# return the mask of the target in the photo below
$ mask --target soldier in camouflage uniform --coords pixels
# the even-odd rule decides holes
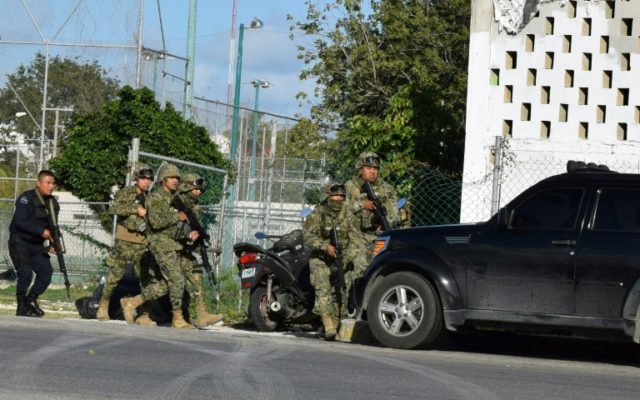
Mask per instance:
[[[360,173],[345,184],[347,195],[347,206],[353,222],[350,237],[350,259],[348,279],[348,284],[351,294],[356,282],[363,275],[372,258],[373,244],[376,236],[382,232],[382,227],[376,223],[374,211],[375,206],[361,187],[365,181],[370,183],[378,199],[387,210],[387,219],[390,225],[396,226],[400,223],[397,208],[397,196],[394,189],[379,178],[379,169],[381,165],[380,157],[374,152],[364,152],[359,155],[356,166]],[[355,319],[350,318],[341,320],[339,338],[343,341],[350,341],[354,333],[355,327]]]
[[[393,188],[379,178],[379,169],[381,165],[380,157],[376,153],[370,152],[362,152],[359,157],[356,166],[359,170],[359,174],[345,184],[347,195],[347,204],[351,213],[355,217],[357,228],[352,238],[352,245],[360,249],[354,252],[358,255],[353,261],[354,265],[354,280],[361,277],[371,260],[373,245],[376,236],[382,232],[381,226],[375,224],[374,212],[375,206],[362,189],[362,185],[366,181],[370,182],[375,194],[386,209],[388,222],[393,226],[397,225],[399,221],[397,206],[397,195]]]
[[[346,193],[344,185],[330,184],[325,189],[326,198],[318,205],[306,220],[304,226],[304,243],[311,249],[310,268],[310,279],[315,291],[316,298],[313,312],[321,316],[324,329],[325,340],[335,340],[337,333],[337,322],[347,314],[347,292],[342,288],[336,287],[338,269],[333,266],[338,255],[342,259],[346,282],[349,278],[347,266],[353,256],[350,254],[349,237],[350,232],[354,230],[345,200]],[[338,250],[330,243],[330,231],[334,226],[336,230],[338,243],[342,251],[338,254]]]
[[[180,253],[182,246],[179,241],[174,239],[179,221],[187,221],[187,216],[171,207],[171,201],[178,187],[180,180],[180,171],[175,165],[168,163],[163,163],[158,170],[157,180],[162,184],[147,197],[147,219],[149,226],[148,239],[150,249],[157,263],[157,267],[155,279],[143,285],[143,293],[146,300],[153,300],[160,298],[159,294],[164,291],[163,286],[167,286],[172,310],[172,327],[181,328],[194,328],[191,324],[185,321],[182,312],[182,299],[185,287],[185,281],[181,266]],[[189,240],[195,241],[198,236],[197,232],[191,231],[188,235]],[[151,267],[149,271],[154,271]]]
[[[191,298],[195,304],[195,309],[197,317],[196,324],[200,327],[214,324],[223,320],[222,314],[212,314],[208,312],[205,300],[205,292],[203,282],[203,271],[193,253],[198,250],[186,237],[181,240],[184,249],[180,253],[182,270],[186,280],[186,288]],[[186,174],[181,181],[177,195],[181,198],[184,204],[189,207],[200,221],[202,217],[202,210],[199,204],[199,198],[207,185],[203,178],[195,174]]]
[[[153,180],[154,170],[144,165],[140,165],[134,175],[134,185],[123,188],[116,193],[113,205],[113,211],[117,217],[117,222],[115,242],[105,262],[109,268],[100,303],[96,316],[98,320],[109,320],[108,308],[111,294],[124,275],[127,262],[133,263],[135,275],[140,276],[140,261],[142,256],[148,249],[148,244],[145,237],[146,226],[145,221],[146,212],[145,203],[146,196]],[[132,323],[134,309],[144,301],[143,297],[139,295],[129,299],[121,299],[121,303],[125,317],[128,323]]]

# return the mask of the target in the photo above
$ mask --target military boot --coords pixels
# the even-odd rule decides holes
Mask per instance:
[[[149,327],[153,327],[157,325],[155,321],[153,321],[150,317],[150,311],[151,305],[149,302],[145,302],[141,305],[140,310],[140,314],[137,319],[136,317],[135,324],[136,324]]]
[[[109,299],[101,299],[100,302],[99,307],[96,313],[96,318],[101,321],[105,321],[110,319],[108,311],[109,309]]]
[[[324,334],[325,340],[330,341],[334,341],[337,334],[336,327],[336,323],[334,319],[329,315],[322,315],[321,317],[324,328]]]
[[[120,299],[120,302],[122,309],[124,317],[127,323],[133,324],[135,319],[135,311],[138,306],[142,305],[144,301],[144,297],[140,294],[133,297],[124,297]]]
[[[206,304],[203,302],[197,304],[195,308],[196,310],[197,318],[196,323],[198,327],[202,327],[215,324],[223,320],[223,314],[214,314],[208,313]]]
[[[172,310],[172,327],[176,328],[195,329],[192,325],[185,321],[181,309],[176,309]]]
[[[26,295],[23,293],[16,293],[17,303],[16,316],[33,316],[33,315],[26,302]]]
[[[356,324],[355,319],[348,318],[350,319],[345,319],[341,320],[340,325],[338,336],[337,335],[336,340],[343,342],[351,342],[354,335]]]
[[[44,316],[44,312],[39,306],[37,302],[37,296],[32,294],[29,294],[26,298],[26,304],[32,315],[32,316],[40,318],[40,317]]]

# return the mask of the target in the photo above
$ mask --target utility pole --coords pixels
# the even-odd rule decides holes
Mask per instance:
[[[249,171],[248,186],[249,184],[248,195],[248,201],[255,201],[255,185],[256,163],[257,141],[258,130],[259,98],[259,92],[260,88],[269,88],[271,84],[267,81],[258,79],[255,79],[250,82],[255,88],[255,103],[253,115],[252,138],[252,147]]]
[[[137,47],[136,54],[137,52],[136,63],[136,89],[139,89],[141,86],[141,74],[142,52],[142,36],[143,32],[144,12],[144,0],[139,0],[139,11],[137,29],[138,27],[136,38],[137,43]]]
[[[73,112],[75,108],[71,107],[50,107],[46,108],[45,107],[45,111],[54,111],[55,113],[54,131],[53,144],[53,150],[52,148],[51,159],[57,155],[58,139],[59,133],[60,128],[64,128],[66,126],[60,124],[60,112]],[[44,161],[43,164],[44,166]]]
[[[192,114],[193,92],[194,67],[195,63],[195,40],[196,34],[197,0],[190,0],[189,5],[188,37],[187,46],[187,54],[186,77],[184,95],[183,115],[185,119],[190,120]]]

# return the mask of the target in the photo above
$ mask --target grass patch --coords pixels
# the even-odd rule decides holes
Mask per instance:
[[[218,282],[217,288],[220,301],[216,301],[216,292],[212,289],[207,280],[205,280],[205,292],[206,300],[210,310],[216,313],[222,313],[225,318],[225,324],[236,324],[244,321],[247,317],[246,311],[248,306],[248,290],[240,290],[240,284],[236,273],[231,270],[221,272],[217,278]],[[45,318],[60,318],[79,317],[75,305],[75,300],[87,296],[91,296],[96,286],[96,279],[90,279],[89,282],[74,282],[70,288],[70,298],[67,298],[66,288],[60,285],[52,285],[39,297],[38,301],[45,310]],[[0,315],[15,315],[16,299],[16,292],[15,281],[6,287],[0,288]],[[194,316],[195,314],[193,303],[191,311]]]
[[[219,303],[216,302],[216,297],[215,292],[206,280],[205,286],[207,302],[214,305],[212,308],[214,312],[223,314],[225,318],[225,324],[235,324],[244,321],[247,317],[246,311],[248,303],[248,290],[240,290],[240,284],[236,273],[231,270],[227,270],[220,273],[217,277],[218,283],[217,288],[219,292]]]
[[[39,297],[38,301],[41,307],[45,310],[45,314],[44,318],[70,318],[79,317],[75,305],[75,299],[85,296],[91,295],[92,291],[90,288],[84,289],[82,287],[73,285],[70,291],[71,299],[67,298],[66,288],[50,287]],[[15,315],[16,309],[16,288],[14,283],[8,286],[0,289],[0,315]]]
[[[68,303],[74,305],[75,299],[86,296],[90,296],[92,294],[93,288],[84,288],[80,286],[73,285],[70,289],[70,298],[67,297],[66,288],[49,287],[39,298],[39,301],[44,301]],[[4,303],[7,302],[11,302],[15,304],[16,300],[16,290],[15,283],[7,287],[0,289],[0,302]]]

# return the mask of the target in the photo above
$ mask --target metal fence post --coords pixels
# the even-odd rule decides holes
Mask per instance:
[[[223,183],[222,195],[220,205],[220,217],[218,223],[218,233],[217,238],[214,244],[214,254],[216,254],[215,273],[218,278],[220,275],[220,264],[222,261],[222,254],[223,238],[225,222],[225,218],[226,208],[225,209],[226,202],[225,198],[228,187],[228,174],[224,174]],[[215,295],[217,306],[220,307],[220,300],[219,283],[215,288]]]
[[[275,123],[272,124],[271,144],[269,156],[268,168],[269,168],[268,172],[266,188],[266,194],[265,201],[266,205],[265,214],[265,226],[264,230],[268,232],[270,228],[271,195],[272,189],[272,185],[276,152],[277,134],[277,128]]]
[[[502,164],[501,166],[502,150],[502,136],[495,136],[495,142],[493,148],[494,158],[492,180],[491,207],[491,215],[494,215],[498,211],[500,204],[500,194],[501,186],[500,182],[501,176],[501,172]]]

